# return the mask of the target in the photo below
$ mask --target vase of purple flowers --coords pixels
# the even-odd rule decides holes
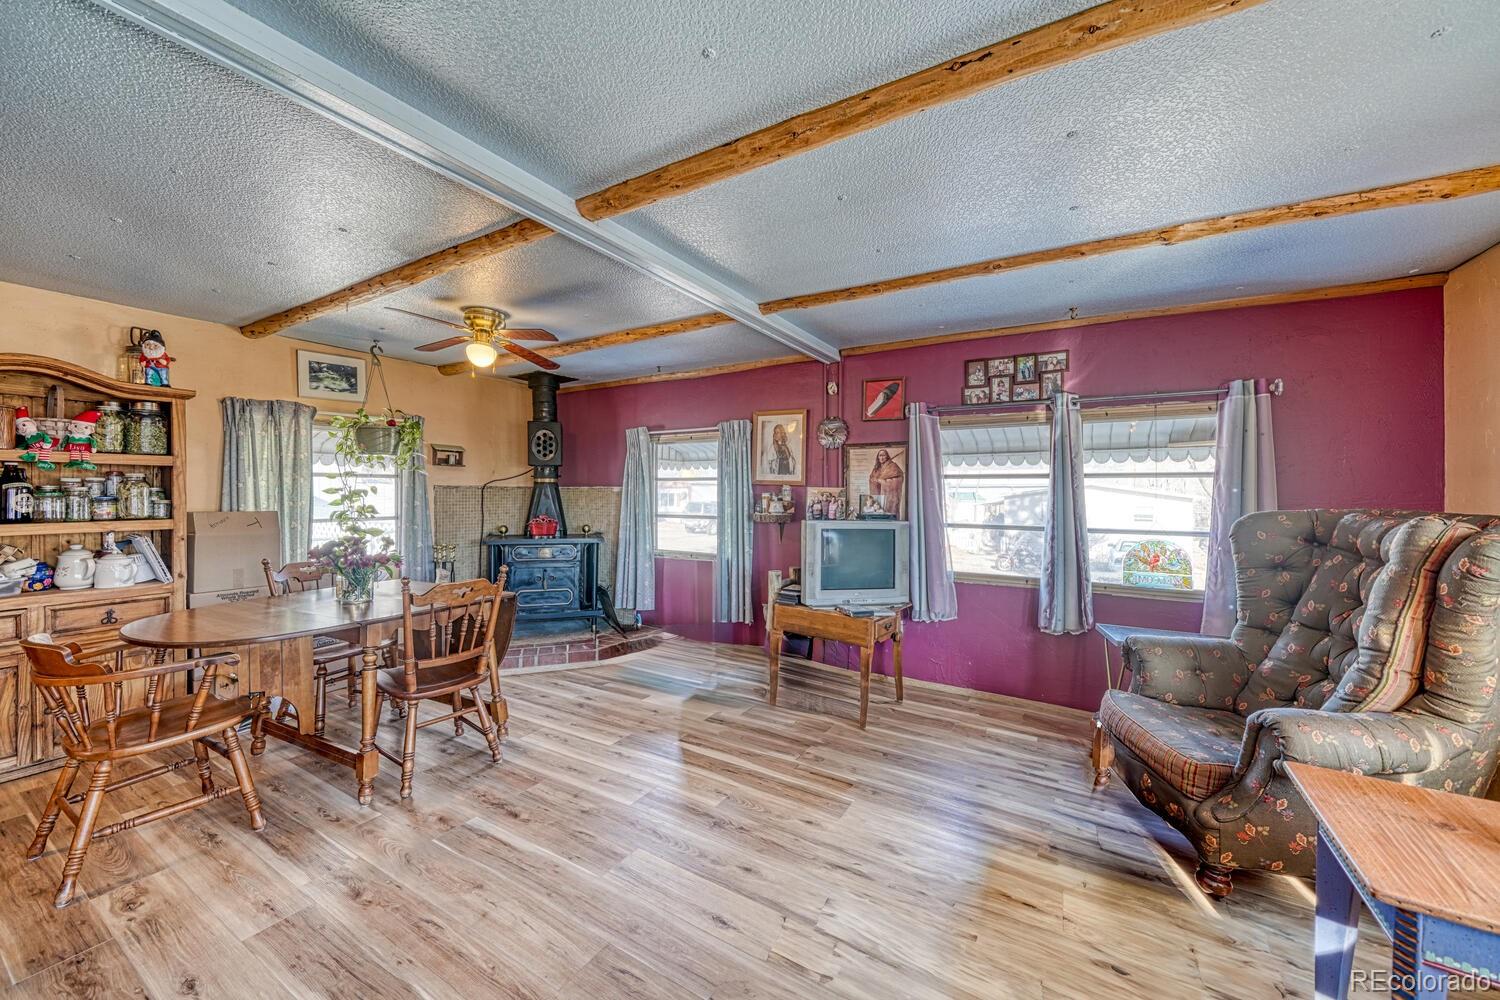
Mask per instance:
[[[380,538],[380,547],[372,552],[367,536],[347,535],[315,546],[309,550],[309,558],[330,570],[338,581],[340,602],[347,605],[368,603],[374,598],[375,583],[384,578],[394,578],[398,573],[402,562],[388,538]]]

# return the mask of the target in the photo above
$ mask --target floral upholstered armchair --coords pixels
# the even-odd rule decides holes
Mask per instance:
[[[1238,622],[1231,637],[1128,638],[1123,651],[1133,676],[1129,691],[1107,691],[1100,707],[1102,783],[1110,766],[1140,800],[1187,836],[1199,853],[1198,883],[1213,896],[1229,894],[1233,869],[1254,868],[1309,876],[1314,870],[1316,823],[1284,771],[1287,761],[1328,767],[1469,795],[1483,795],[1495,773],[1500,717],[1496,696],[1500,660],[1500,517],[1380,511],[1265,511],[1238,520],[1230,533],[1237,574]]]

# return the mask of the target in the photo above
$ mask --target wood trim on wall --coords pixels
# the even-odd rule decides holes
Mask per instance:
[[[596,383],[564,386],[558,392],[565,393],[659,382],[699,378],[797,363],[820,363],[815,360],[802,355],[790,355],[748,362],[743,362],[677,372],[661,373]]]
[[[366,279],[324,296],[256,320],[241,327],[242,335],[254,339],[266,337],[321,315],[348,308],[428,280],[469,264],[542,239],[554,233],[549,227],[529,219],[523,219],[508,226],[459,243]]]
[[[1083,259],[1132,249],[1176,245],[1209,237],[1316,219],[1337,217],[1381,209],[1429,203],[1500,191],[1500,164],[1412,181],[1230,214],[1047,249],[1012,255],[842,288],[784,298],[761,304],[761,310],[767,314],[852,301],[966,278],[991,275],[1049,263]]]
[[[875,128],[927,109],[968,97],[990,88],[1158,35],[1251,8],[1264,0],[1112,0],[1097,6],[810,111],[624,181],[577,200],[577,209],[583,217],[596,221],[639,209],[664,199],[678,196]]]

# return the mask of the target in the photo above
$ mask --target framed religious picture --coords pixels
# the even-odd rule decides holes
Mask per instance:
[[[1011,377],[1007,375],[998,375],[990,377],[990,401],[994,403],[1011,402]]]
[[[966,388],[963,391],[963,405],[984,405],[991,402],[990,390],[988,387],[980,388]]]
[[[1037,369],[1039,373],[1067,371],[1069,366],[1069,351],[1064,350],[1037,354]]]
[[[966,388],[985,387],[987,383],[987,368],[985,360],[972,360],[965,362],[965,384]]]
[[[1023,383],[1018,382],[1012,386],[1012,401],[1032,401],[1041,399],[1039,384],[1035,382]]]
[[[1017,383],[1033,382],[1037,381],[1037,355],[1033,354],[1020,355],[1015,358],[1015,371],[1014,378]]]
[[[907,447],[905,441],[886,444],[846,445],[844,450],[845,462],[845,484],[849,500],[861,514],[872,513],[904,519],[905,511],[907,464]]]
[[[1040,394],[1042,398],[1049,398],[1064,389],[1064,373],[1060,371],[1043,371],[1040,377]]]
[[[363,358],[301,350],[296,351],[298,396],[302,397],[338,400],[359,404],[365,400],[367,361]]]
[[[803,485],[805,478],[807,435],[807,409],[776,411],[758,411],[752,414],[753,483]]]
[[[988,375],[992,378],[996,376],[1009,376],[1014,375],[1015,367],[1015,358],[1011,357],[988,359],[987,368]]]
[[[904,418],[905,399],[905,378],[889,378],[867,379],[863,383],[863,419],[867,421],[899,420]]]

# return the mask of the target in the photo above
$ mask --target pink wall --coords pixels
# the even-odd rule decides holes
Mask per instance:
[[[1060,349],[1071,350],[1068,388],[1084,395],[1203,388],[1241,377],[1283,378],[1287,389],[1274,405],[1279,491],[1283,507],[1392,505],[1439,510],[1443,502],[1443,317],[1441,288],[1427,288],[1364,297],[1149,319],[848,357],[836,372],[853,443],[905,439],[904,423],[860,421],[855,404],[863,378],[905,375],[909,401],[957,404],[965,359]],[[1102,643],[1096,636],[1052,637],[1037,632],[1035,589],[960,583],[960,619],[950,623],[909,625],[905,668],[908,676],[1079,707],[1094,707],[1103,688]],[[807,407],[815,424],[824,415],[824,366],[811,362],[713,377],[562,394],[560,407],[565,433],[565,485],[616,485],[621,481],[624,428],[646,425],[654,430],[705,426],[763,409]],[[712,624],[712,566],[706,562],[657,560],[658,608],[647,620],[690,637],[740,643],[762,643],[763,627]],[[1171,628],[1196,628],[1199,606],[1191,603],[1102,595],[1096,598],[1097,620]],[[766,570],[799,562],[798,521],[779,542],[773,526],[756,527],[755,602],[762,602]],[[838,485],[842,458],[813,444],[809,456],[809,485]]]

